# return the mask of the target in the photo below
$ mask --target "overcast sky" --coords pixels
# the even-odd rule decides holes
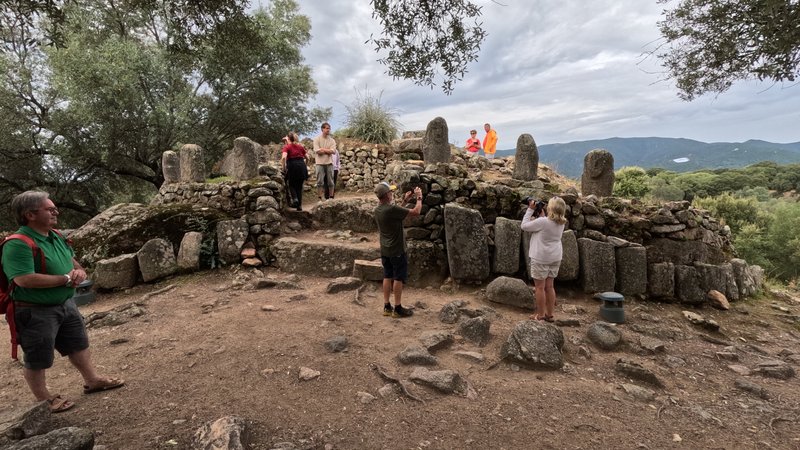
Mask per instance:
[[[471,64],[464,79],[456,85],[455,92],[448,97],[438,88],[420,87],[407,80],[393,80],[376,60],[380,57],[366,41],[372,33],[379,33],[377,21],[372,19],[369,0],[300,1],[300,11],[311,19],[313,38],[304,53],[319,89],[316,104],[333,108],[333,130],[343,125],[346,105],[351,104],[358,90],[382,95],[383,104],[396,111],[403,130],[422,130],[436,115],[447,119],[450,142],[462,145],[472,127],[483,137],[482,125],[489,121],[499,134],[498,149],[514,148],[519,134],[530,133],[539,145],[615,137],[680,137],[712,142],[758,139],[784,143],[800,141],[800,86],[747,82],[740,82],[722,96],[706,96],[689,103],[678,99],[673,83],[664,80],[657,60],[644,55],[656,46],[660,36],[656,27],[663,7],[654,0],[497,0],[504,5],[487,0],[474,1],[483,7],[482,21],[489,35],[482,47],[478,62]]]

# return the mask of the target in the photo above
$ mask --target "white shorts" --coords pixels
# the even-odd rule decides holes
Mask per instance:
[[[546,264],[542,264],[531,262],[530,267],[530,271],[531,277],[535,280],[543,280],[547,278],[553,278],[557,277],[559,271],[560,265],[560,261],[554,263]]]

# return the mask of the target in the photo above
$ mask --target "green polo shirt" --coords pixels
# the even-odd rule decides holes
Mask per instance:
[[[69,273],[73,268],[73,261],[74,253],[72,249],[62,237],[51,231],[48,236],[43,236],[27,226],[23,226],[16,232],[31,237],[44,254],[47,274],[62,275]],[[17,276],[40,273],[40,260],[38,256],[34,261],[33,251],[25,242],[15,239],[8,242],[3,246],[2,257],[2,264],[3,270],[10,283]],[[55,305],[63,304],[74,295],[74,288],[70,287],[35,288],[24,288],[16,286],[12,294],[12,299],[32,303]]]

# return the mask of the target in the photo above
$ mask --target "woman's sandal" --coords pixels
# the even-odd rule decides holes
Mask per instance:
[[[543,320],[547,322],[554,322],[554,316],[552,315],[545,315],[539,320]]]
[[[63,398],[58,394],[47,400],[49,404],[49,408],[51,413],[60,413],[68,410],[74,407],[75,403],[71,401],[67,400]]]

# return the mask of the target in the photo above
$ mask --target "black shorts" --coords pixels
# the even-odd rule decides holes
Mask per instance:
[[[407,255],[404,253],[399,256],[391,257],[382,256],[381,258],[384,275],[384,279],[391,279],[405,283],[407,281],[408,267]]]
[[[26,368],[34,370],[48,369],[53,365],[55,348],[63,357],[89,348],[89,343],[83,319],[72,298],[62,305],[34,307],[15,305],[15,321],[17,329],[18,341],[24,353],[24,364]]]

